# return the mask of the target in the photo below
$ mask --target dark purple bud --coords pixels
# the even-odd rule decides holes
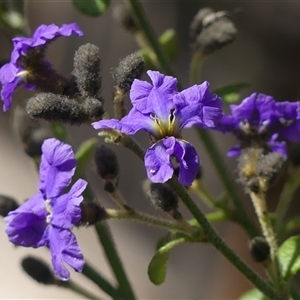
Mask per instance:
[[[19,205],[17,201],[13,198],[8,196],[2,195],[0,195],[0,216],[5,217],[7,216],[9,212],[13,211],[19,207]]]
[[[107,218],[107,214],[104,208],[98,203],[94,201],[84,200],[83,200],[80,205],[81,211],[81,219],[79,224],[77,225],[93,225],[96,223],[106,219]]]
[[[261,263],[265,261],[269,258],[270,254],[270,247],[266,240],[262,237],[256,237],[252,239],[249,244],[249,249],[251,256],[255,262]]]

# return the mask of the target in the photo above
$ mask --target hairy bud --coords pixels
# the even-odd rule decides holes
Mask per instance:
[[[76,99],[66,97],[66,96],[49,93],[37,93],[34,97],[30,98],[27,104],[27,111],[30,116],[35,119],[44,119],[48,121],[60,121],[60,122],[78,125],[82,124],[82,123],[95,121],[101,119],[104,113],[103,104],[100,100],[93,98],[88,97],[84,101],[80,101]]]
[[[13,198],[8,196],[2,195],[0,195],[0,216],[5,217],[7,216],[9,212],[13,211],[19,207],[19,205],[17,201]]]
[[[148,196],[150,198],[151,202],[155,207],[160,209],[166,212],[168,212],[173,211],[171,210],[177,211],[178,205],[178,199],[176,195],[174,193],[167,185],[160,183],[154,183],[147,180],[144,184],[144,191]]]
[[[122,25],[125,29],[134,33],[140,29],[135,20],[134,19],[133,15],[129,8],[123,3],[121,2],[117,2],[113,7],[113,18]]]
[[[105,210],[101,205],[96,202],[92,201],[84,200],[80,203],[81,213],[81,219],[79,224],[77,225],[93,225],[96,223],[106,219],[107,218],[107,214]]]
[[[76,52],[74,58],[74,68],[73,75],[75,76],[78,88],[80,92],[83,97],[93,97],[97,98],[100,95],[101,83],[102,82],[100,65],[101,65],[100,51],[98,47],[92,44],[88,43],[88,44],[80,46]]]
[[[43,284],[47,285],[54,284],[55,282],[55,278],[51,270],[48,265],[41,260],[32,256],[28,256],[23,259],[22,260],[21,265],[24,271],[32,278],[36,281]]]
[[[97,171],[100,177],[106,180],[110,180],[115,179],[118,177],[119,171],[119,167],[117,157],[112,149],[104,145],[101,146],[96,148],[94,158],[97,169]]]
[[[249,249],[251,256],[255,262],[261,263],[265,261],[269,258],[270,254],[270,247],[266,240],[262,237],[256,237],[252,239],[249,244]]]
[[[114,83],[115,87],[120,89],[125,93],[127,93],[130,89],[133,82],[136,78],[140,78],[143,72],[145,63],[143,58],[137,53],[132,53],[120,61],[119,66],[115,69],[114,69],[112,75],[113,73]]]
[[[197,14],[194,18],[191,24],[190,29],[190,34],[192,41],[192,48],[206,55],[210,54],[217,50],[222,48],[228,44],[234,41],[237,33],[237,29],[229,17],[229,13],[225,11],[215,12],[209,8],[202,8]]]

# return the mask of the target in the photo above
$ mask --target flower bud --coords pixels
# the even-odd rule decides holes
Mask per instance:
[[[56,279],[55,278],[51,270],[47,264],[46,264],[41,260],[32,256],[28,256],[24,258],[23,257],[21,264],[22,267],[25,272],[32,278],[36,281],[43,284],[48,285],[54,284]]]
[[[249,244],[249,250],[252,257],[255,262],[261,263],[265,261],[269,258],[270,254],[270,247],[266,240],[262,237],[256,237],[252,239]]]
[[[79,125],[83,123],[88,122],[96,121],[101,119],[104,113],[103,104],[100,100],[93,98],[89,97],[82,101],[65,96],[49,93],[37,93],[34,97],[30,98],[27,104],[27,111],[30,116],[35,119],[44,119],[48,121],[58,121],[60,122]]]
[[[107,218],[107,214],[104,208],[98,203],[94,201],[83,200],[80,204],[81,212],[81,219],[79,224],[77,225],[93,225],[96,223],[106,219]]]
[[[191,24],[190,29],[190,35],[192,39],[192,48],[200,52],[205,55],[208,55],[232,42],[235,38],[237,33],[237,29],[229,17],[229,13],[225,11],[215,12],[209,8],[202,8],[197,14],[194,18]]]
[[[114,79],[114,84],[116,88],[116,89],[120,89],[123,93],[127,93],[130,89],[133,82],[135,78],[139,79],[141,76],[143,72],[145,63],[143,58],[137,53],[132,53],[121,60],[118,67],[114,69],[112,74]]]
[[[74,68],[73,75],[75,76],[79,91],[83,97],[96,97],[94,98],[100,97],[101,82],[102,82],[100,65],[101,65],[100,51],[98,47],[92,44],[88,43],[88,44],[80,46],[76,52],[74,58]]]
[[[166,212],[175,211],[177,211],[178,205],[178,199],[176,195],[174,193],[167,185],[160,183],[154,183],[147,180],[144,184],[143,188],[145,193],[147,194],[151,201],[151,202],[155,207],[160,209]]]
[[[130,10],[125,4],[121,2],[117,2],[113,7],[113,18],[122,25],[125,29],[134,33],[140,30],[139,26],[138,25],[134,19],[134,17]]]
[[[9,212],[13,211],[19,207],[19,205],[17,201],[13,198],[8,196],[2,195],[0,195],[0,216],[5,217],[7,216]]]
[[[96,148],[94,158],[97,169],[99,176],[105,180],[108,180],[117,179],[119,172],[119,167],[117,157],[112,149],[104,145],[101,146]]]

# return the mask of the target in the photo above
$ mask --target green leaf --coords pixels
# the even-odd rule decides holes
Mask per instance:
[[[240,99],[240,90],[249,86],[249,84],[247,83],[239,82],[241,83],[230,84],[218,89],[213,92],[217,94],[223,99],[223,101],[226,103],[230,104],[238,102]]]
[[[170,253],[171,250],[178,245],[179,245],[187,241],[187,237],[181,237],[177,239],[169,242],[164,245],[158,250],[157,251],[151,261],[148,267],[148,274],[150,281],[156,285],[159,285],[163,283],[165,279],[167,268],[167,264]]]
[[[94,17],[98,17],[102,15],[108,8],[110,4],[110,0],[73,0],[73,3],[76,8],[82,13],[89,16]]]
[[[267,299],[260,291],[256,289],[253,289],[249,291],[242,295],[239,299],[240,300],[267,300]]]
[[[299,235],[288,238],[282,245],[281,245],[278,251],[278,257],[279,263],[281,267],[282,275],[285,280],[288,280],[292,278],[300,269],[300,237]]]

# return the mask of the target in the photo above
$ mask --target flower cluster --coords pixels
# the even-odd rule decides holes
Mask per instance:
[[[148,177],[154,182],[162,183],[167,181],[173,176],[174,168],[171,158],[174,157],[179,165],[179,172],[178,179],[181,184],[189,186],[195,178],[199,165],[199,158],[195,149],[191,144],[181,138],[181,129],[196,126],[204,128],[214,128],[222,116],[221,100],[218,96],[209,92],[209,83],[205,82],[200,85],[195,85],[180,92],[177,89],[177,79],[173,77],[164,75],[156,71],[149,71],[147,72],[153,83],[135,79],[130,90],[130,96],[133,107],[127,116],[119,120],[114,119],[97,121],[93,123],[94,128],[102,130],[109,129],[114,129],[126,134],[132,135],[140,130],[144,130],[148,132],[152,138],[153,144],[147,151],[144,159]]]
[[[74,33],[79,36],[83,35],[77,24],[74,23],[70,24],[65,24],[60,27],[54,24],[48,25],[42,25],[37,28],[32,38],[18,37],[13,39],[13,49],[10,62],[4,65],[0,70],[0,80],[2,84],[1,97],[3,104],[3,110],[6,111],[12,106],[12,95],[15,89],[20,85],[30,90],[35,90],[36,86],[35,85],[34,79],[36,71],[41,68],[39,63],[41,62],[46,66],[50,64],[44,58],[46,46],[57,37],[64,36],[68,37]],[[34,65],[36,70],[30,70]]]
[[[49,247],[52,257],[52,263],[54,268],[54,272],[61,280],[68,280],[71,275],[63,263],[64,262],[70,265],[75,271],[80,272],[82,271],[84,264],[83,256],[77,243],[75,235],[71,231],[72,227],[81,220],[81,213],[80,204],[83,199],[82,194],[88,183],[82,179],[77,180],[67,193],[62,193],[70,184],[76,168],[76,162],[74,154],[70,146],[63,143],[53,138],[44,141],[42,148],[42,154],[40,166],[40,173],[39,192],[14,211],[10,212],[5,219],[7,223],[6,228],[6,232],[10,241],[16,245],[20,246],[37,248],[44,246]]]
[[[287,155],[286,142],[276,140],[280,137],[289,141],[294,142],[300,140],[300,109],[298,102],[293,103],[288,101],[284,102],[277,102],[270,96],[263,94],[254,93],[246,98],[238,105],[230,105],[231,115],[224,115],[217,128],[224,133],[232,132],[240,141],[240,145],[233,147],[228,153],[228,157],[236,156],[241,154],[241,149],[252,146],[256,147],[260,147],[268,151],[276,152],[285,156]]]

